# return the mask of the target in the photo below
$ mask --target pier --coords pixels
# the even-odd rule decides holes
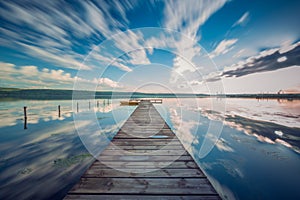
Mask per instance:
[[[140,101],[137,107],[112,140],[105,150],[101,153],[97,159],[82,176],[75,186],[66,195],[65,199],[145,199],[220,199],[218,194],[208,179],[198,166],[192,157],[187,151],[150,101]]]

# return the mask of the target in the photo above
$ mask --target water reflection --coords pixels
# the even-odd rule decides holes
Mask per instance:
[[[0,164],[0,199],[61,199],[74,184],[94,159],[83,145],[81,137],[87,137],[88,140],[93,141],[93,147],[99,151],[104,148],[107,143],[103,142],[102,138],[112,138],[132,109],[119,107],[115,104],[100,101],[98,109],[96,104],[89,104],[87,100],[78,101],[80,108],[80,113],[72,112],[72,101],[12,101],[0,102]],[[90,112],[94,113],[100,126],[93,127],[88,120],[83,120],[77,123],[76,128],[85,130],[87,134],[79,136],[74,125],[72,114],[85,115]],[[27,105],[28,129],[23,130],[23,106]],[[119,115],[119,121],[115,121],[112,112],[114,108]],[[59,104],[61,111],[61,116],[59,116],[58,109]]]
[[[276,100],[263,101],[259,101],[251,99],[226,99],[226,111],[222,112],[212,107],[212,101],[222,101],[222,99],[198,99],[196,105],[194,100],[183,99],[179,108],[172,100],[164,100],[165,106],[169,108],[170,117],[166,119],[172,126],[176,134],[196,160],[196,161],[209,177],[215,187],[223,199],[287,199],[299,199],[300,195],[298,191],[298,187],[300,160],[299,148],[300,146],[299,101],[287,101],[278,103]],[[215,146],[208,155],[203,158],[199,156],[199,152],[204,144],[208,140],[215,141]],[[224,127],[222,133],[219,137],[214,131],[209,131],[208,126],[213,121],[223,123]],[[198,123],[194,119],[199,119]],[[183,132],[179,131],[182,128]]]
[[[300,107],[300,101],[260,101],[249,99],[226,99],[226,112],[221,111],[218,106],[213,108],[213,104],[222,103],[223,99],[203,99],[164,99],[162,105],[155,105],[181,141],[208,176],[220,194],[225,199],[300,199],[298,188],[300,160],[299,152],[300,146],[300,125],[299,121]],[[119,107],[119,100],[100,100],[96,101],[88,100],[81,100],[74,102],[73,108],[71,101],[16,101],[0,102],[0,186],[1,190],[0,199],[17,199],[21,198],[36,199],[47,199],[62,198],[83,172],[93,160],[92,154],[99,154],[119,129],[135,107]],[[201,148],[205,143],[215,144],[212,149],[205,149],[210,152],[203,158],[200,153]],[[23,123],[23,106],[27,106],[28,129],[24,130]],[[220,136],[214,126],[225,125]],[[72,115],[78,120],[75,129]],[[59,118],[58,105],[61,105],[61,115]],[[77,102],[80,107],[77,112]],[[96,121],[91,124],[91,118]],[[209,128],[210,123],[214,125]]]

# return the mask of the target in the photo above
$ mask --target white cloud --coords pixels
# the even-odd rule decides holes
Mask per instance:
[[[148,59],[147,50],[147,46],[145,46],[146,43],[144,39],[144,35],[138,31],[128,30],[124,32],[118,31],[111,39],[106,41],[101,45],[94,47],[92,53],[88,56],[91,58],[90,60],[98,62],[100,61],[103,67],[112,66],[118,67],[121,71],[132,72],[131,66],[138,65],[143,65],[150,64],[150,60]],[[110,47],[110,51],[106,50]]]
[[[9,63],[1,63],[1,67],[0,70],[1,74],[0,76],[2,81],[6,81],[5,83],[6,85],[12,82],[15,82],[15,79],[18,78],[18,84],[22,86],[23,87],[27,87],[31,88],[35,86],[57,87],[58,88],[67,86],[71,87],[73,84],[74,78],[71,77],[69,73],[67,73],[62,70],[50,70],[46,68],[39,70],[37,66],[22,66],[18,67],[13,64]],[[63,83],[66,85],[61,85],[61,83]],[[4,72],[6,73],[1,73]]]
[[[22,66],[20,72],[21,73],[27,76],[36,76],[39,72],[36,66]]]
[[[162,40],[162,47],[167,46],[175,49],[175,53],[179,55],[174,59],[173,69],[175,69],[171,75],[171,82],[175,81],[180,80],[178,76],[184,73],[194,72],[197,68],[193,61],[195,57],[200,55],[201,50],[199,46],[198,41],[201,37],[197,37],[197,33],[202,25],[206,22],[207,19],[223,6],[226,2],[225,0],[213,1],[205,0],[201,1],[195,0],[189,0],[185,1],[166,1],[165,10],[164,9],[165,19],[162,26],[179,32],[178,37],[172,37],[172,39]],[[156,40],[150,41],[157,45]],[[165,41],[171,41],[169,40],[174,40],[166,43]],[[160,38],[163,39],[164,35]]]
[[[221,79],[219,77],[221,76],[222,72],[220,71],[214,71],[216,72],[212,72],[204,76],[203,77],[204,82],[215,81],[213,80],[217,80]]]
[[[225,139],[221,138],[219,138],[215,144],[219,151],[230,152],[234,152],[234,149],[233,149],[229,146],[227,141]]]
[[[170,108],[169,110],[170,114],[170,118],[174,126],[174,130],[176,134],[180,139],[180,140],[183,144],[188,150],[189,151],[191,151],[192,146],[191,144],[199,142],[197,140],[196,134],[195,136],[193,131],[199,124],[199,122],[191,120],[188,121],[184,121],[180,115],[181,114],[178,114],[177,110],[173,108]]]
[[[227,40],[225,39],[221,41],[212,53],[210,53],[210,56],[213,58],[220,55],[225,54],[230,51],[233,47],[233,45],[239,40],[237,39],[231,39]]]
[[[282,54],[292,50],[298,46],[300,45],[300,42],[299,42],[292,44],[291,45],[290,41],[288,41],[282,45],[279,51],[280,54]]]
[[[198,30],[202,24],[204,24],[207,19],[224,5],[226,1],[224,0],[211,1],[209,0],[203,0],[201,1],[197,0],[175,1],[170,0],[166,2],[165,9],[164,13],[166,18],[165,20],[164,27],[172,29],[178,31],[192,38],[195,38]]]
[[[140,32],[134,32],[130,30],[129,30],[125,32],[126,33],[121,32],[117,35],[113,37],[114,42],[115,46],[123,52],[126,53],[129,58],[125,61],[133,65],[146,64],[150,64],[150,62],[147,56],[146,51],[144,44],[145,43],[143,34]]]
[[[165,8],[165,17],[164,26],[169,29],[174,29],[172,30],[179,31],[182,35],[178,38],[172,38],[172,42],[171,45],[174,46],[178,54],[191,63],[193,58],[200,53],[199,45],[197,44],[197,40],[196,35],[201,25],[203,25],[208,18],[225,4],[226,0],[214,1],[206,1],[190,0],[185,1],[167,1]]]
[[[194,0],[186,1],[165,1],[164,11],[165,17],[162,22],[162,26],[171,29],[179,31],[186,36],[178,37],[174,37],[165,35],[145,41],[142,33],[138,32],[128,31],[124,34],[120,31],[127,30],[129,22],[126,15],[127,11],[132,9],[140,2],[136,1],[118,1],[110,3],[102,2],[90,2],[82,1],[76,7],[70,6],[68,2],[62,1],[50,1],[43,4],[37,3],[33,1],[29,2],[27,6],[23,6],[17,2],[3,2],[4,7],[0,7],[0,15],[14,26],[1,28],[1,33],[4,37],[0,39],[2,44],[22,51],[27,54],[62,68],[78,69],[80,67],[87,70],[94,69],[102,70],[108,64],[117,67],[123,71],[128,72],[132,71],[132,66],[142,64],[151,64],[146,51],[152,52],[144,48],[167,47],[171,47],[178,56],[174,61],[174,75],[194,72],[196,68],[193,60],[201,51],[198,44],[200,37],[196,37],[198,31],[208,18],[212,15],[224,5],[226,1],[222,0],[213,1],[207,0],[200,1]],[[114,58],[115,51],[110,54],[105,54],[98,52],[91,56],[93,60],[101,62],[86,62],[89,64],[81,65],[83,60],[92,46],[97,40],[101,41],[106,38],[119,33],[115,42],[116,49],[127,54],[122,58]],[[45,69],[37,73],[51,73],[51,70]],[[86,44],[80,43],[77,39],[84,40]],[[67,80],[68,76],[63,77]],[[53,73],[61,73],[57,71]],[[113,10],[118,12],[111,12]]]
[[[63,51],[57,49],[53,49],[53,53],[49,50],[45,50],[44,48],[36,46],[19,43],[20,45],[26,48],[28,52],[43,59],[47,61],[51,61],[59,66],[64,66],[68,68],[75,69],[79,69],[79,67],[82,69],[91,69],[91,66],[88,66],[77,60],[76,59],[75,57],[79,57],[80,56],[76,56],[72,53],[67,54]]]
[[[246,49],[243,49],[239,50],[234,56],[233,54],[233,58],[238,58],[242,56],[246,51]]]
[[[127,66],[121,62],[123,62],[123,60],[118,59],[114,59],[112,55],[102,55],[102,54],[99,50],[95,49],[94,50],[92,54],[90,54],[91,59],[98,62],[100,61],[104,67],[110,66],[111,65],[117,67],[121,70],[123,71],[130,72],[133,70]]]
[[[194,72],[196,70],[192,63],[190,63],[182,57],[178,56],[176,56],[176,58],[174,60],[174,68],[175,72],[181,75],[186,71],[189,71]]]
[[[24,6],[17,2],[8,1],[6,2],[1,2],[0,11],[0,16],[4,19],[10,22],[11,26],[5,26],[1,27],[1,43],[6,46],[20,50],[27,54],[65,68],[78,69],[80,65],[85,69],[91,69],[92,66],[82,66],[81,63],[86,55],[84,52],[88,53],[89,46],[95,42],[95,38],[101,40],[105,37],[110,37],[125,27],[128,22],[126,15],[126,11],[134,8],[136,3],[127,1],[107,3],[106,2],[96,3],[81,1],[76,9],[67,2],[61,1],[51,1],[41,4],[34,1],[28,2],[28,5]],[[112,14],[111,9],[117,10],[118,17]],[[77,40],[85,38],[85,44],[83,45]],[[126,71],[130,71],[127,67],[119,65]],[[80,50],[80,52],[75,51]]]
[[[125,65],[119,62],[115,62],[111,64],[113,65],[124,71],[129,72],[133,71],[132,70],[132,69]]]
[[[283,62],[287,60],[287,57],[285,56],[279,58],[278,57],[277,62]]]
[[[298,42],[293,44],[287,45],[283,45],[282,47],[278,48],[273,48],[262,51],[257,54],[258,55],[251,56],[244,60],[237,63],[233,64],[230,66],[226,66],[223,70],[223,72],[233,71],[244,68],[245,70],[246,66],[248,70],[251,71],[251,67],[253,68],[252,70],[254,74],[256,72],[254,64],[257,63],[258,60],[260,60],[260,64],[263,60],[263,59],[269,56],[274,56],[278,51],[279,55],[292,52],[295,48],[300,46],[300,42]],[[277,58],[276,62],[283,62],[287,60],[287,57],[283,55],[281,57]],[[275,70],[274,65],[270,65],[272,66],[269,66],[270,70]],[[269,61],[265,61],[268,62],[264,65],[265,67],[271,62]],[[276,58],[277,56],[273,57]]]
[[[285,146],[289,148],[292,148],[292,145],[291,145],[287,142],[281,139],[278,138],[274,141]]]
[[[244,13],[241,17],[242,18],[238,18],[240,19],[238,20],[234,23],[232,27],[238,26],[239,25],[243,26],[247,24],[245,23],[248,23],[249,19],[249,12]]]
[[[120,88],[119,83],[112,80],[108,78],[102,78],[98,79],[98,82],[100,86],[107,86],[111,88]]]
[[[82,3],[84,7],[86,12],[85,13],[88,20],[87,20],[90,26],[93,27],[94,30],[98,31],[103,35],[106,37],[110,36],[110,28],[107,22],[103,12],[94,4],[91,2],[87,1],[87,2]],[[105,6],[105,4],[103,1],[104,5],[102,6]]]
[[[54,88],[65,88],[72,89],[75,81],[78,81],[82,83],[91,84],[98,84],[102,88],[120,88],[121,86],[116,82],[108,78],[102,78],[90,80],[82,79],[75,76],[72,77],[70,73],[68,73],[61,69],[56,70],[52,69],[44,68],[40,70],[37,66],[22,66],[18,67],[15,65],[10,63],[6,63],[0,62],[0,77],[3,85],[9,86],[10,85],[14,85],[16,77],[18,80],[18,84],[24,88],[33,88],[37,87]]]
[[[271,56],[279,52],[280,54],[285,53],[291,51],[297,47],[300,46],[300,42],[298,42],[293,44],[287,45],[283,45],[283,46],[279,48],[275,48],[267,49],[258,53],[257,55],[251,56],[244,60],[238,62],[229,66],[225,66],[223,70],[218,72],[213,72],[203,77],[204,80],[208,80],[215,81],[220,80],[220,78],[222,78],[224,73],[237,71],[238,70],[244,69],[250,72],[253,71],[252,73],[256,73],[255,65],[257,62],[257,60],[261,60],[265,58],[266,57]],[[285,56],[281,56],[276,59],[277,62],[285,62],[288,58]],[[277,69],[274,65],[272,65],[270,70],[274,70]],[[243,53],[244,48],[236,54]]]

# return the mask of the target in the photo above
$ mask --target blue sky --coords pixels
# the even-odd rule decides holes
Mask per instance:
[[[247,93],[276,92],[281,89],[287,92],[300,92],[300,45],[299,41],[300,35],[300,1],[294,0],[287,1],[281,0],[210,0],[162,1],[158,0],[146,1],[131,0],[119,1],[43,1],[0,1],[0,87],[78,89],[156,92]]]

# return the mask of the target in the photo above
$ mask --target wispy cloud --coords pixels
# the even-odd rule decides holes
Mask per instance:
[[[24,53],[38,58],[54,64],[59,67],[77,69],[81,66],[85,69],[91,69],[92,66],[82,66],[81,63],[91,48],[96,38],[99,42],[108,37],[122,29],[127,28],[128,20],[126,17],[126,10],[134,8],[134,3],[127,1],[121,2],[105,2],[97,3],[82,1],[75,7],[64,1],[45,2],[42,4],[37,1],[29,1],[24,7],[23,2],[13,1],[0,2],[0,17],[7,22],[2,24],[0,35],[2,44],[10,48],[14,48],[18,50],[22,49]],[[118,11],[117,14],[112,14],[111,9]],[[84,43],[80,42],[84,38]]]
[[[222,7],[226,2],[226,0],[219,0],[215,1],[205,0],[200,1],[198,0],[176,1],[168,0],[170,1],[166,1],[165,9],[164,13],[165,15],[165,20],[164,27],[172,29],[178,31],[188,36],[188,37],[195,38],[200,26],[204,24],[207,19],[214,13]]]
[[[234,56],[233,54],[233,58],[238,58],[242,56],[246,51],[246,49],[243,49],[239,50]]]
[[[190,0],[186,1],[166,1],[165,9],[164,11],[165,19],[163,25],[164,27],[180,32],[181,36],[173,39],[172,45],[175,49],[175,53],[178,55],[174,60],[173,72],[171,75],[171,82],[178,81],[180,76],[184,73],[188,73],[193,72],[197,69],[197,65],[194,62],[195,57],[200,55],[201,50],[198,44],[199,39],[200,41],[200,36],[197,37],[197,34],[201,27],[207,20],[211,16],[218,10],[223,7],[226,2],[225,0],[213,1],[205,1]]]
[[[240,77],[256,73],[263,72],[272,71],[289,67],[300,66],[300,41],[289,46],[285,45],[279,48],[268,49],[260,52],[258,55],[252,56],[244,60],[227,67],[225,67],[223,71],[211,73],[204,78],[206,82],[214,82],[219,80],[223,77]]]
[[[126,33],[121,32],[117,35],[113,37],[113,40],[116,47],[125,53],[126,53],[129,58],[125,61],[133,65],[146,64],[150,64],[150,62],[147,56],[145,46],[144,35],[140,32],[138,31],[134,32],[130,30],[129,30],[125,32]]]
[[[116,58],[112,55],[108,53],[105,54],[105,56],[97,46],[96,48],[94,48],[92,53],[88,56],[90,56],[90,60],[97,62],[99,62],[105,67],[109,66],[111,65],[116,67],[123,71],[130,72],[132,71],[132,69],[126,65],[125,65],[123,60]]]
[[[234,23],[232,27],[239,26],[239,25],[242,26],[246,25],[248,23],[249,19],[249,12],[244,13],[235,23]]]
[[[212,53],[210,53],[210,56],[213,58],[220,55],[225,54],[228,52],[233,49],[233,45],[239,40],[237,39],[231,39],[227,40],[225,39],[220,42]]]
[[[80,60],[79,58],[84,59],[81,56],[72,52],[66,53],[65,51],[54,48],[48,47],[48,49],[46,49],[42,47],[32,45],[28,45],[23,43],[19,43],[20,45],[21,46],[27,49],[27,52],[31,54],[39,57],[46,61],[52,62],[59,66],[67,66],[67,68],[73,69],[77,69],[81,66],[81,69],[91,69],[91,66],[84,65]]]
[[[113,66],[125,72],[131,72],[134,65],[138,65],[151,64],[147,53],[151,53],[151,48],[159,47],[164,47],[171,48],[177,56],[174,60],[174,66],[171,80],[176,80],[176,77],[185,73],[193,73],[197,67],[194,62],[194,58],[200,54],[201,49],[199,48],[198,41],[200,40],[199,29],[207,20],[211,16],[225,4],[226,0],[208,1],[187,0],[189,1],[165,1],[162,22],[162,27],[181,32],[182,36],[178,37],[167,35],[161,35],[151,40],[147,40],[141,32],[128,30],[130,22],[127,13],[135,8],[141,3],[138,1],[106,2],[82,1],[74,6],[65,1],[46,2],[42,4],[37,1],[30,1],[24,7],[23,3],[16,1],[10,1],[0,2],[0,17],[6,22],[1,25],[0,39],[1,43],[7,47],[19,50],[30,56],[52,64],[61,69],[67,68],[74,69],[97,70],[101,71],[107,66]],[[113,45],[108,49],[103,49],[95,50],[89,54],[97,44],[112,36]],[[83,64],[81,62],[88,56],[89,60]],[[118,58],[119,53],[124,53],[124,56]]]
[[[261,72],[271,71],[288,67],[295,66],[300,66],[300,42],[292,44],[288,50],[281,48],[272,49],[268,50],[262,51],[259,55],[250,57],[244,61],[237,64],[235,64],[228,68],[225,68],[221,76],[228,77],[237,77],[244,76],[250,74]]]

